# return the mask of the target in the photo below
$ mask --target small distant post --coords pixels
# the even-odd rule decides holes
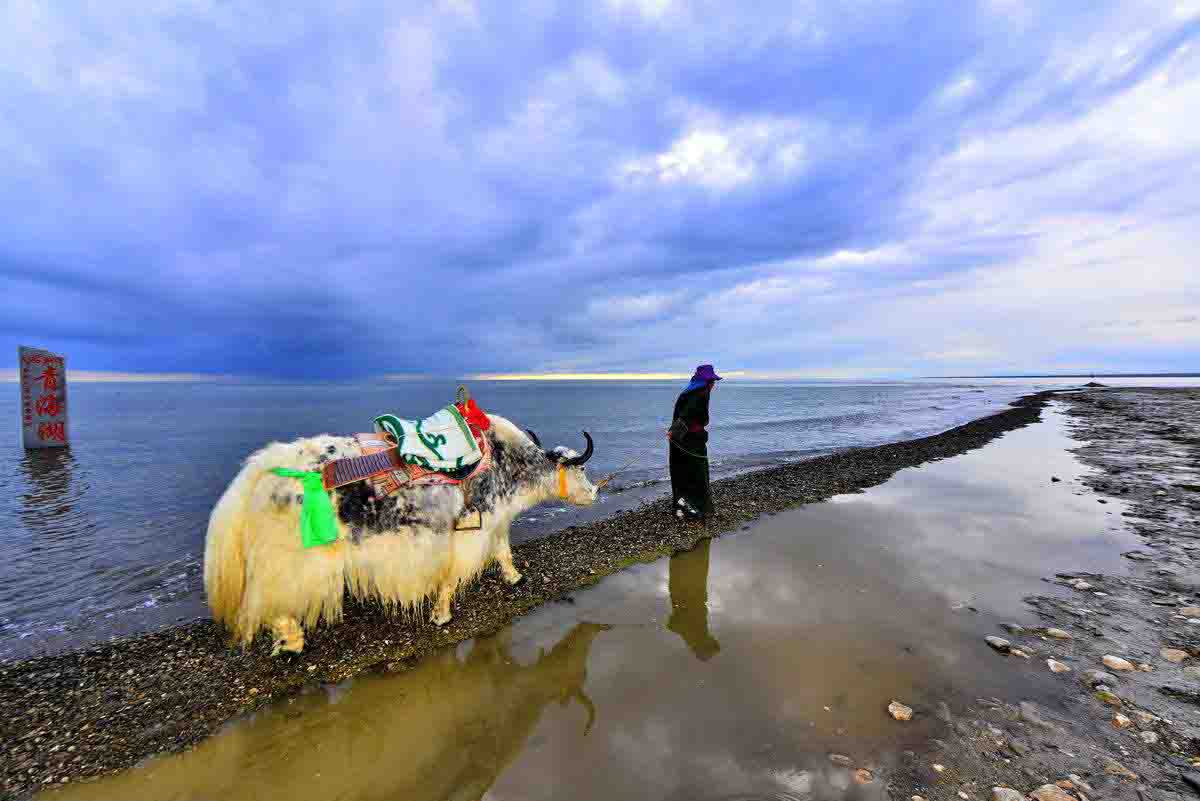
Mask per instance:
[[[40,349],[19,346],[18,353],[20,376],[22,427],[23,444],[25,448],[63,447],[68,444],[67,391],[64,356]]]

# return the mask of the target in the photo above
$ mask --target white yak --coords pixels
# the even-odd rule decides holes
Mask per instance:
[[[523,578],[513,565],[508,527],[520,512],[556,497],[576,505],[592,505],[598,492],[581,467],[593,453],[592,438],[584,431],[587,447],[582,456],[564,447],[545,452],[536,438],[500,416],[490,415],[491,427],[485,434],[491,450],[492,467],[461,488],[453,485],[406,486],[393,495],[377,495],[373,483],[361,481],[330,491],[338,531],[335,543],[305,549],[302,545],[299,523],[303,497],[300,482],[269,472],[276,467],[312,472],[329,460],[361,454],[353,437],[323,435],[287,443],[273,443],[251,455],[212,511],[207,533],[204,572],[205,591],[214,619],[226,625],[245,646],[265,627],[273,633],[273,652],[300,652],[304,646],[304,627],[340,621],[345,590],[360,599],[377,599],[390,612],[416,612],[430,595],[436,598],[431,619],[440,626],[451,620],[451,602],[456,591],[497,560],[504,580],[513,585]],[[455,531],[455,522],[470,502],[469,507],[482,513],[483,529]]]

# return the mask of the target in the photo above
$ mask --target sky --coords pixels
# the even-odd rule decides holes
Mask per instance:
[[[394,374],[684,372],[703,361],[724,369],[837,378],[1054,371],[1200,370],[1200,0],[1105,2],[826,0],[742,3],[669,0],[223,3],[196,0],[72,3],[13,0],[0,9],[0,350],[28,344],[66,353],[69,367],[100,371],[346,378]]]

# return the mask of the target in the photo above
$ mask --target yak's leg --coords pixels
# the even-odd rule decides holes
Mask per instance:
[[[274,643],[271,655],[275,656],[282,652],[300,653],[304,647],[304,633],[299,623],[295,618],[288,616],[279,616],[271,622]]]
[[[502,540],[497,549],[496,556],[504,581],[510,585],[515,585],[523,580],[523,575],[517,571],[513,563],[513,559],[507,530],[503,536]]]
[[[442,626],[449,622],[452,618],[451,603],[456,587],[454,583],[448,582],[443,584],[439,587],[437,600],[435,604],[431,618],[432,622],[438,626]]]

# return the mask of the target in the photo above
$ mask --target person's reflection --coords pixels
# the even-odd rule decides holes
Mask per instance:
[[[706,661],[721,650],[719,643],[709,632],[707,598],[710,540],[705,538],[691,550],[671,556],[669,567],[669,590],[672,610],[666,627],[680,636],[699,660]]]

